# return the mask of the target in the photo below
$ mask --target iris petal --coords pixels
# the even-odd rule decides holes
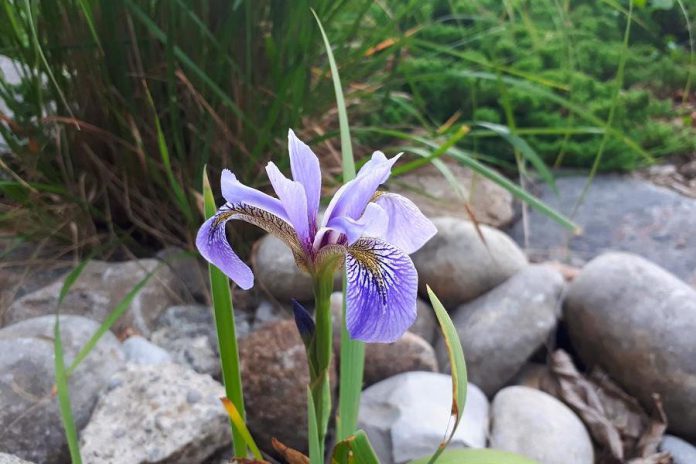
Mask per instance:
[[[281,201],[253,188],[246,186],[239,181],[231,171],[226,169],[222,171],[221,180],[221,188],[223,196],[227,202],[233,205],[245,204],[265,210],[282,219],[289,222],[287,215]]]
[[[362,216],[357,220],[344,216],[335,217],[327,223],[327,228],[346,235],[348,245],[352,244],[363,236],[380,238],[384,235],[388,228],[388,216],[386,211],[380,206],[374,203],[369,203]]]
[[[319,161],[317,157],[308,146],[298,139],[293,131],[289,129],[288,138],[288,143],[291,167],[291,172],[294,180],[300,183],[304,188],[307,200],[307,206],[310,223],[315,225],[319,206],[321,190],[321,174]]]
[[[396,340],[412,325],[416,317],[417,272],[410,258],[401,250],[381,240],[368,238],[364,238],[347,248],[345,265],[347,282],[346,292],[347,310],[346,319],[348,331],[352,338],[367,342],[389,343]]]
[[[366,163],[355,178],[342,186],[335,194],[328,206],[324,218],[324,225],[334,218],[341,216],[346,216],[353,219],[358,219],[363,213],[367,205],[374,195],[378,187],[388,179],[393,165],[398,159],[400,154],[388,160],[382,152],[375,152],[371,160]]]
[[[269,162],[266,167],[267,174],[276,193],[281,202],[288,219],[294,228],[302,244],[309,242],[309,225],[307,209],[307,200],[303,186],[299,182],[288,179],[283,175],[274,163]]]
[[[249,266],[240,259],[232,249],[227,239],[225,231],[225,226],[228,220],[232,219],[232,215],[227,215],[225,211],[220,210],[217,214],[206,221],[201,227],[198,232],[196,240],[196,245],[199,251],[204,258],[216,266],[240,287],[246,290],[253,286],[254,279],[253,274]]]
[[[381,236],[386,241],[408,254],[412,254],[419,249],[431,238],[437,233],[436,227],[420,210],[412,201],[405,197],[394,193],[381,193],[374,202],[385,210],[389,218],[386,232]]]

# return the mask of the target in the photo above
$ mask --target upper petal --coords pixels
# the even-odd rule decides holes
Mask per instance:
[[[412,325],[416,317],[417,272],[410,258],[401,250],[381,240],[368,238],[359,240],[347,249],[345,265],[347,282],[346,293],[347,308],[346,313],[347,329],[352,338],[367,342],[389,343],[397,340]]]
[[[307,200],[308,213],[311,221],[315,223],[319,205],[321,192],[321,176],[319,160],[309,147],[297,138],[293,131],[289,129],[288,136],[288,144],[291,167],[291,171],[293,179],[301,184],[304,188]]]
[[[392,166],[399,159],[400,154],[388,160],[382,152],[375,152],[372,157],[361,169],[355,179],[352,180],[343,185],[335,194],[328,206],[323,219],[325,226],[333,217],[346,216],[353,219],[358,219],[362,214],[375,193],[379,185],[386,181],[390,174]]]
[[[362,237],[374,237],[376,238],[383,237],[388,229],[388,222],[389,218],[387,212],[380,206],[374,203],[369,203],[366,208],[362,216],[357,220],[344,216],[335,217],[329,221],[326,227],[335,231],[346,235],[348,245],[350,245]]]
[[[227,239],[225,231],[225,225],[232,217],[232,215],[227,215],[224,211],[220,210],[217,214],[205,221],[197,233],[196,245],[201,255],[208,261],[216,266],[240,287],[246,290],[253,286],[254,279],[253,274],[249,266],[240,259],[233,251]]]
[[[269,162],[266,167],[267,174],[276,193],[282,205],[287,218],[294,228],[299,238],[301,243],[307,243],[309,239],[309,223],[307,209],[307,200],[303,186],[299,182],[288,179],[283,175],[274,163]]]
[[[221,180],[221,188],[223,196],[229,203],[233,205],[246,204],[267,211],[280,218],[288,222],[289,220],[281,201],[253,188],[247,186],[241,183],[231,171],[227,169],[222,171]]]
[[[431,238],[437,233],[436,227],[419,209],[412,201],[405,197],[397,194],[384,192],[380,194],[375,202],[385,210],[388,216],[388,222],[386,232],[381,236],[386,241],[408,254],[412,254],[419,249]]]

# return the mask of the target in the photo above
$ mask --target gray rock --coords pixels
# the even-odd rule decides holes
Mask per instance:
[[[548,340],[556,326],[564,283],[563,277],[555,270],[548,266],[530,265],[494,289],[472,301],[458,307],[452,314],[452,319],[458,333],[466,358],[469,379],[478,386],[490,397],[516,374],[534,352]],[[444,341],[440,340],[437,345],[438,360],[443,368],[449,369],[447,349]]]
[[[24,460],[14,455],[9,454],[0,452],[0,464],[33,464],[32,462]]]
[[[365,354],[364,385],[368,386],[398,374],[413,371],[421,371],[438,372],[438,363],[434,349],[429,343],[419,336],[407,331],[396,342],[388,344],[376,343],[366,345]]]
[[[149,335],[156,319],[164,309],[180,302],[183,294],[181,283],[167,266],[160,267],[157,260],[146,259],[142,260],[114,263],[98,261],[90,261],[70,290],[61,306],[62,313],[84,316],[99,322],[104,321],[117,305],[149,272],[154,271],[152,276],[132,301],[130,308],[116,323],[112,329],[117,332],[130,327],[145,335]],[[54,313],[58,297],[63,284],[62,278],[48,286],[26,295],[15,301],[7,310],[4,316],[5,325],[29,318]]]
[[[491,410],[491,429],[490,444],[491,448],[514,452],[535,460],[542,464],[593,464],[594,460],[593,446],[589,434],[580,419],[565,405],[553,397],[543,392],[523,386],[512,386],[501,390],[494,398]]]
[[[449,216],[464,220],[471,220],[466,208],[467,202],[477,220],[481,223],[496,227],[502,227],[510,223],[514,217],[513,200],[512,195],[499,185],[484,177],[474,174],[470,169],[452,163],[447,165],[461,192],[456,191],[449,182],[435,166],[429,164],[417,170],[390,180],[389,184],[390,190],[403,195],[412,200],[426,216],[431,217]]]
[[[296,265],[292,252],[283,241],[269,234],[259,240],[254,247],[254,252],[252,260],[254,273],[258,286],[278,300],[287,301],[294,299],[302,301],[310,301],[313,297],[313,286],[311,277],[306,273],[302,272]]]
[[[668,189],[656,186],[647,181],[616,175],[600,175],[595,178],[573,220],[583,229],[582,235],[573,236],[548,217],[533,210],[529,214],[529,238],[530,256],[536,260],[556,259],[578,264],[585,262],[606,251],[626,251],[640,254],[696,286],[696,224],[696,200],[688,198]],[[543,185],[539,196],[545,203],[565,214],[571,213],[585,186],[586,177],[557,177],[558,196]],[[521,223],[516,223],[510,233],[519,243],[523,243],[523,229]]]
[[[275,437],[287,446],[302,451],[307,450],[307,423],[306,388],[309,382],[309,375],[304,345],[292,320],[274,322],[240,340],[239,346],[241,370],[244,381],[245,404],[247,413],[247,423],[259,446],[265,449],[271,449],[271,438]],[[335,372],[331,371],[331,380],[335,381]]]
[[[256,330],[271,323],[281,320],[291,319],[293,316],[290,308],[282,308],[266,300],[262,300],[254,313],[253,329]]]
[[[659,450],[663,452],[669,452],[673,459],[673,464],[692,464],[696,463],[696,447],[689,443],[677,437],[669,435],[665,435],[662,440],[659,446]]]
[[[430,286],[446,308],[451,309],[462,303],[469,301],[491,289],[504,281],[527,264],[525,256],[513,241],[502,232],[484,225],[479,226],[486,243],[480,239],[475,226],[471,222],[448,217],[432,219],[439,232],[425,246],[414,254],[412,258],[419,275],[419,284],[421,292],[425,294],[426,285]]]
[[[564,309],[564,314],[572,343],[587,366],[599,365],[629,393],[635,396],[649,409],[653,404],[653,393],[660,394],[671,431],[687,438],[696,439],[696,345],[693,338],[696,333],[696,290],[661,268],[638,256],[624,253],[607,253],[591,261],[569,287]]]
[[[409,372],[391,377],[364,390],[360,400],[359,427],[365,430],[382,464],[399,464],[431,454],[442,440],[445,435],[450,418],[452,391],[451,376],[442,374],[427,372]],[[462,420],[450,444],[450,448],[485,448],[489,419],[489,405],[485,396],[474,384],[469,384],[467,398]]]
[[[211,307],[200,305],[171,306],[161,315],[157,322],[157,327],[151,335],[151,340],[157,345],[169,352],[174,362],[191,367],[196,372],[218,377],[220,373],[220,362],[218,357],[217,338]],[[248,327],[248,323],[241,312],[235,311],[236,320],[238,332],[244,332]]]
[[[157,258],[164,262],[170,269],[187,291],[187,300],[205,301],[209,291],[209,284],[207,267],[198,253],[187,251],[177,247],[168,247],[156,253]]]
[[[219,398],[224,396],[224,387],[206,375],[197,374],[185,367],[174,364],[160,365],[129,365],[127,369],[118,375],[121,382],[102,395],[88,424],[81,433],[81,450],[84,464],[137,464],[154,463],[187,464],[200,462],[231,442],[229,423]],[[200,399],[194,402],[189,401],[192,391],[198,392]]]
[[[0,449],[26,459],[45,464],[61,464],[68,459],[67,445],[56,399],[51,393],[55,382],[54,359],[54,330],[55,316],[42,316],[17,323],[0,330],[0,414],[0,422],[4,429],[0,433]],[[74,372],[69,381],[73,416],[78,430],[87,423],[100,391],[107,384],[114,373],[123,368],[124,362],[120,344],[114,335],[108,331]],[[82,317],[61,315],[61,336],[66,366],[70,364],[78,352],[97,330],[100,324]]]
[[[151,365],[172,363],[172,359],[168,352],[144,338],[136,335],[128,338],[121,345],[127,361],[134,364]]]
[[[418,298],[417,301],[417,317],[415,322],[409,329],[409,331],[421,337],[429,343],[433,345],[439,333],[437,319],[432,307],[422,299]]]

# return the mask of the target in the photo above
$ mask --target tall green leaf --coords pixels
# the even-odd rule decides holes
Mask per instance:
[[[356,428],[364,366],[365,348],[364,343],[351,339],[348,333],[345,322],[346,306],[346,282],[344,276],[343,289],[343,320],[341,325],[339,396],[337,424],[337,439],[342,440],[348,437]],[[321,33],[330,65],[338,111],[342,154],[343,180],[347,182],[355,177],[356,173],[346,106],[341,85],[340,78],[330,43],[319,18],[314,10],[312,10]]]
[[[343,440],[336,444],[333,454],[333,462],[340,464],[381,464],[374,450],[371,445],[367,436],[363,430],[358,430],[356,433]]]
[[[308,423],[309,451],[310,464],[323,464],[323,457],[321,451],[321,447],[319,439],[319,429],[316,416],[316,411],[312,395],[311,389],[308,385],[307,390]]]
[[[437,464],[540,464],[535,461],[524,457],[514,453],[490,449],[462,449],[460,450],[446,450],[438,459]],[[410,462],[410,464],[429,464],[429,457],[418,459]]]
[[[427,285],[427,290],[430,301],[433,307],[444,338],[448,354],[451,370],[452,386],[453,394],[451,415],[454,419],[454,423],[450,432],[439,446],[437,450],[427,463],[431,464],[435,462],[445,449],[451,440],[462,418],[467,395],[467,372],[463,350],[456,329],[451,320],[447,312],[431,288]]]
[[[82,464],[77,433],[72,413],[69,388],[65,367],[63,349],[60,328],[60,314],[57,312],[54,328],[55,377],[60,414],[68,445],[72,464]]]
[[[235,322],[229,280],[225,274],[213,265],[209,264],[209,272],[215,323],[216,327],[222,372],[222,377],[227,396],[234,405],[243,420],[245,419],[245,412]],[[206,171],[204,168],[203,179],[204,210],[206,219],[212,217],[217,210]],[[246,457],[247,449],[242,432],[231,423],[232,428],[234,452],[236,457]]]

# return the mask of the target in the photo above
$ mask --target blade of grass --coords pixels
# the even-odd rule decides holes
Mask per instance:
[[[54,327],[55,379],[61,420],[64,428],[67,441],[72,464],[82,464],[77,433],[71,407],[70,395],[63,354],[63,348],[60,329],[60,315],[57,311]]]
[[[466,125],[461,125],[447,140],[427,156],[403,164],[392,169],[392,176],[397,176],[427,164],[438,158],[444,154],[458,142],[462,138],[470,132],[470,127]]]
[[[491,449],[460,449],[456,450],[448,450],[442,453],[437,462],[439,464],[540,464],[535,461],[519,455],[510,452]],[[410,464],[428,464],[428,457],[419,459],[410,462]]]
[[[246,425],[244,420],[235,406],[227,397],[222,397],[221,401],[230,418],[231,421],[239,431],[240,434],[243,438],[246,445],[251,451],[255,459],[260,461],[263,457],[250,432]]]
[[[68,379],[69,375],[66,371],[60,325],[60,307],[69,291],[81,274],[88,263],[88,259],[85,259],[67,275],[59,292],[56,308],[56,314],[54,326],[54,357],[56,389],[57,393],[60,414],[68,446],[72,464],[81,464],[81,458],[78,439],[74,419],[72,412]]]
[[[216,267],[211,264],[209,270],[214,317],[217,334],[223,381],[227,397],[231,400],[243,420],[245,419],[245,413],[242,384],[233,307],[229,281],[226,275]],[[212,217],[216,211],[216,207],[207,174],[204,167],[203,178],[203,185],[204,209],[206,219]],[[247,451],[243,435],[235,425],[231,422],[232,428],[234,454],[238,457],[246,457]]]
[[[365,464],[381,464],[366,434],[363,430],[358,430],[356,433],[336,444],[333,454],[333,461],[339,464],[350,464],[354,463]]]
[[[307,390],[308,424],[309,450],[310,464],[323,464],[323,458],[321,454],[321,447],[319,441],[319,434],[318,425],[316,419],[316,411],[310,387],[308,385]]]
[[[357,420],[364,368],[365,348],[364,343],[351,339],[346,326],[346,280],[344,275],[343,284],[343,314],[341,326],[339,391],[338,412],[336,427],[337,440],[342,440],[348,437],[357,428]],[[318,15],[312,10],[322,36],[329,62],[333,81],[339,120],[342,156],[343,181],[346,182],[354,178],[356,174],[346,107],[342,89],[340,79],[330,43]]]
[[[454,423],[450,432],[446,439],[442,441],[437,450],[429,460],[427,464],[433,464],[446,448],[449,444],[460,422],[463,415],[467,396],[467,389],[468,385],[466,365],[463,350],[458,335],[457,331],[450,318],[447,312],[431,288],[427,286],[428,295],[441,329],[446,346],[451,369],[452,387],[452,417],[454,417]]]

